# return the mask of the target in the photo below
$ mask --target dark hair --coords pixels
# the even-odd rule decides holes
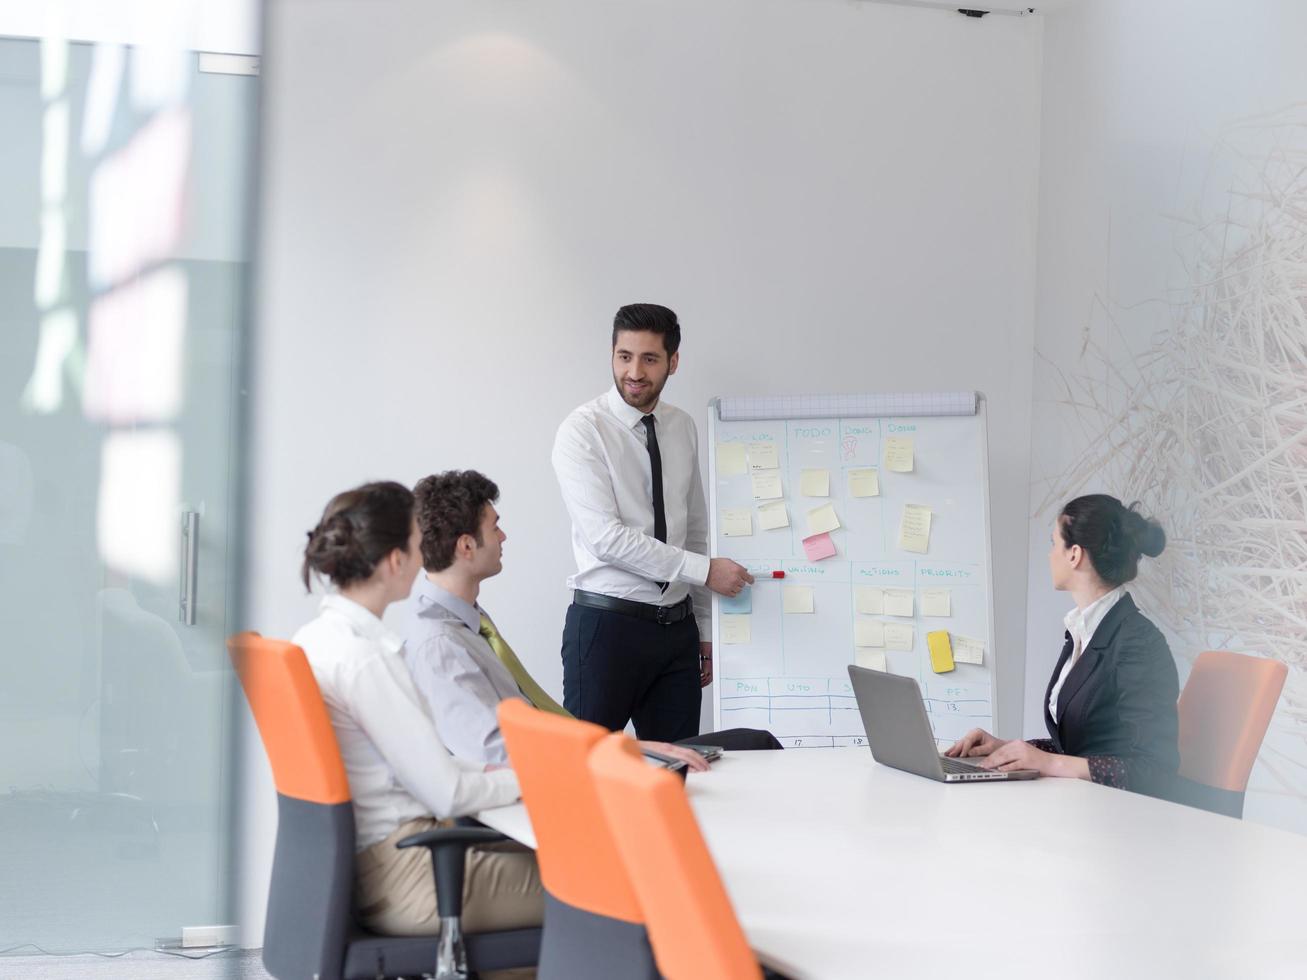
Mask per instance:
[[[476,470],[445,472],[423,478],[414,488],[417,521],[421,534],[421,550],[424,568],[434,572],[446,569],[452,564],[457,540],[465,534],[474,536],[479,546],[483,544],[480,526],[485,507],[498,499],[499,491],[495,483]]]
[[[681,330],[676,314],[670,308],[656,304],[641,303],[622,306],[615,315],[612,334],[612,346],[615,350],[619,331],[645,331],[654,333],[662,337],[665,350],[669,357],[678,351],[681,339]]]
[[[1165,532],[1157,521],[1145,517],[1138,512],[1138,501],[1126,508],[1117,498],[1104,494],[1092,494],[1075,498],[1063,507],[1058,522],[1062,539],[1067,548],[1078,544],[1086,552],[1094,569],[1104,582],[1114,587],[1135,579],[1140,555],[1155,557],[1161,554],[1166,544]]]
[[[411,535],[414,498],[412,492],[401,484],[387,481],[370,483],[336,495],[327,505],[317,526],[308,532],[301,578],[309,590],[311,572],[318,572],[340,588],[370,578],[377,565],[395,549],[406,550]]]

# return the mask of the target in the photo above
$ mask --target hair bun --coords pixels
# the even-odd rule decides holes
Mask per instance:
[[[1156,557],[1162,553],[1166,544],[1166,535],[1159,522],[1145,517],[1137,511],[1138,502],[1134,502],[1125,512],[1125,521],[1127,533],[1140,553],[1149,557]]]
[[[341,579],[366,578],[371,572],[363,547],[348,516],[342,512],[325,518],[310,532],[306,553],[306,562],[314,570],[334,580]]]

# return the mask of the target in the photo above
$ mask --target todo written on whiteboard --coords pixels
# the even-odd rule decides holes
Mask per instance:
[[[736,598],[714,596],[715,722],[718,728],[751,727],[768,730],[789,747],[826,747],[866,743],[847,672],[850,663],[914,677],[919,681],[936,740],[947,745],[974,726],[993,728],[994,657],[986,434],[983,396],[973,392],[720,398],[709,403],[709,502],[712,555],[732,558],[752,571],[757,581]]]

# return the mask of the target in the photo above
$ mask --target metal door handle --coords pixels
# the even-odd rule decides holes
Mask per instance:
[[[182,516],[180,593],[179,606],[179,621],[185,625],[196,625],[197,578],[199,537],[199,513],[194,511],[185,511]]]

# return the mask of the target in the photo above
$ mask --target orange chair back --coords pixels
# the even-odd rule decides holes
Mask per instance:
[[[1209,651],[1199,654],[1178,701],[1180,775],[1194,781],[1233,792],[1244,792],[1251,772],[1287,676],[1287,666],[1278,661],[1221,651]]]
[[[721,980],[760,980],[762,975],[744,935],[688,803],[682,782],[669,771],[646,764],[634,743],[620,732],[606,736],[591,753],[590,766],[607,819],[646,918],[646,925],[659,971],[670,980],[699,980],[705,976]]]
[[[587,764],[590,751],[609,731],[602,726],[541,711],[517,698],[503,700],[497,710],[500,726],[537,841],[537,857],[544,886],[556,899],[581,910],[632,923],[644,923],[643,915],[611,835]]]
[[[290,643],[266,638],[248,631],[228,638],[228,651],[248,701],[269,759],[278,794],[291,798],[328,805],[351,800],[347,776],[325,704],[302,648]]]

